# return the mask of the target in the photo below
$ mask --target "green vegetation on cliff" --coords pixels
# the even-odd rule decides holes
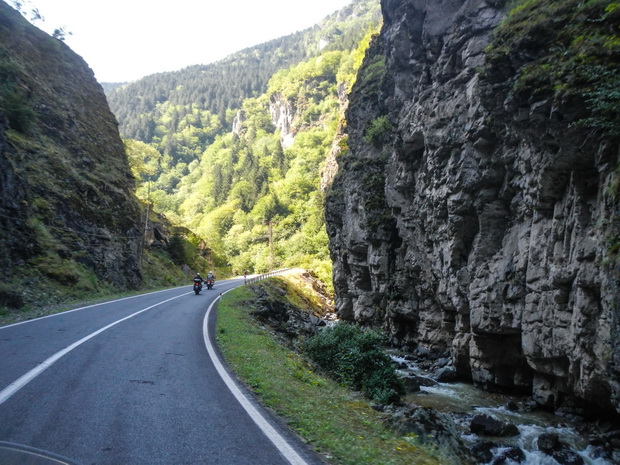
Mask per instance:
[[[609,0],[520,0],[515,2],[506,19],[496,31],[494,40],[487,50],[489,66],[498,66],[508,56],[514,57],[515,63],[519,64],[518,56],[533,56],[533,60],[528,59],[518,71],[519,77],[515,84],[515,90],[523,96],[534,94],[539,96],[550,95],[556,99],[574,101],[576,106],[585,102],[583,114],[575,124],[586,127],[603,136],[616,137],[620,135],[620,2]]]
[[[134,186],[114,117],[107,105],[104,93],[85,62],[61,41],[40,31],[4,2],[0,2],[0,261],[0,313],[43,302],[50,303],[107,290],[140,286],[141,280],[138,258],[141,239],[141,210],[133,191]]]

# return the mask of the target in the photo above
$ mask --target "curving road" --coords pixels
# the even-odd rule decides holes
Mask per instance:
[[[259,407],[245,390],[237,386],[225,370],[212,343],[215,313],[211,308],[218,295],[243,283],[242,279],[218,282],[213,290],[205,290],[197,297],[189,286],[113,301],[18,324],[0,327],[0,440],[29,446],[59,454],[82,465],[233,464],[318,464],[323,462],[275,419]]]

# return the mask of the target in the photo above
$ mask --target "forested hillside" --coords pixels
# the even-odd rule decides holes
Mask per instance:
[[[222,123],[232,123],[226,116],[227,110],[240,108],[244,99],[259,96],[267,90],[267,84],[272,75],[279,70],[329,51],[354,49],[367,31],[369,23],[376,23],[380,17],[379,0],[353,0],[350,5],[324,19],[321,23],[309,29],[276,39],[238,52],[214,64],[190,66],[180,71],[155,74],[124,86],[104,85],[110,106],[119,121],[121,136],[148,142],[162,137],[161,128],[157,128],[158,121],[166,111],[165,103],[175,106],[179,118],[195,109],[204,110],[219,116]],[[174,123],[179,120],[173,120],[166,129],[175,133]]]
[[[234,270],[262,271],[285,264],[313,267],[328,280],[330,270],[319,180],[321,167],[333,142],[341,116],[341,110],[372,33],[377,32],[381,17],[379,0],[357,0],[311,29],[244,50],[212,65],[190,67],[177,72],[157,74],[122,87],[108,87],[108,97],[112,111],[116,114],[138,184],[138,196],[153,205],[154,209],[206,238],[219,264],[230,263]]]

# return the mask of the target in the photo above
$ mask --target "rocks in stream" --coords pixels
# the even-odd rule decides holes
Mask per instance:
[[[559,436],[554,433],[542,433],[537,440],[538,449],[544,452],[550,456],[554,451],[560,448],[560,443]]]
[[[406,404],[402,406],[393,406],[385,407],[382,411],[389,416],[387,422],[391,428],[403,436],[415,435],[421,443],[429,443],[453,454],[460,459],[460,463],[470,463],[471,456],[460,435],[456,424],[450,416],[429,408],[424,408]]]
[[[523,463],[526,458],[525,453],[518,447],[509,446],[507,447],[499,447],[498,450],[499,451],[491,461],[491,465],[500,465],[509,463],[508,461],[515,463]]]
[[[472,433],[480,435],[500,437],[507,437],[519,435],[519,429],[513,424],[505,423],[490,416],[485,414],[481,414],[473,417],[473,418],[470,424],[470,428]]]
[[[419,392],[422,386],[428,387],[429,386],[433,386],[438,383],[432,379],[422,376],[410,375],[403,378],[403,379],[407,392],[413,393],[414,392]]]
[[[411,393],[419,392],[420,388],[419,377],[412,376],[410,377],[408,376],[403,378],[403,380],[405,387],[406,392]]]
[[[507,445],[503,445],[486,441],[476,442],[471,448],[470,451],[477,464],[486,464],[497,465],[506,464],[508,460],[514,463],[523,463],[526,458],[524,451],[517,447]]]
[[[435,379],[439,382],[452,382],[457,381],[458,376],[456,370],[453,366],[446,366],[441,368],[435,372]]]
[[[572,450],[565,444],[561,442],[559,436],[554,433],[542,433],[537,440],[537,445],[538,449],[548,455],[553,457],[556,461],[562,465],[583,465],[584,463],[583,458],[576,452]]]
[[[474,444],[470,449],[471,454],[476,461],[476,463],[483,464],[490,463],[494,456],[494,451],[497,447],[497,444],[487,441],[481,441]]]
[[[473,459],[479,464],[501,465],[511,463],[526,463],[526,456],[524,451],[518,447],[510,445],[500,444],[488,441],[479,441],[470,448],[470,452]],[[551,457],[561,465],[584,465],[584,460],[578,453],[568,448],[559,441],[557,435],[545,433],[538,439],[539,449]],[[546,450],[540,449],[541,445],[545,448]],[[552,446],[553,449],[546,449]]]
[[[533,448],[514,445],[521,444],[527,435],[519,436],[519,429],[513,424],[504,422],[485,414],[471,415],[472,401],[459,398],[463,404],[463,410],[442,413],[434,409],[409,403],[397,405],[373,405],[375,409],[383,414],[385,423],[406,438],[415,438],[416,442],[429,444],[446,454],[442,459],[442,465],[470,464],[501,465],[528,464],[532,453],[537,454],[537,459],[546,456],[552,457],[559,465],[581,465],[585,461],[555,431],[541,434],[533,444]],[[290,303],[276,297],[285,295],[285,290],[272,286],[269,293],[260,287],[252,288],[256,295],[256,304],[251,312],[263,325],[269,326],[275,336],[287,344],[301,337],[313,334],[332,316],[328,313],[318,316],[295,307]],[[426,386],[447,387],[438,385],[447,381],[445,375],[452,370],[451,359],[439,351],[433,352],[419,348],[412,352],[395,355],[395,368],[406,374],[403,378],[409,393],[417,392]],[[590,452],[591,457],[604,459],[606,463],[620,463],[616,450],[620,442],[620,432],[613,423],[606,424],[581,423],[580,433],[583,438],[589,438],[591,449],[597,451],[595,455]],[[535,409],[537,405],[531,398],[522,397],[509,400],[504,406],[506,411],[525,413]],[[472,438],[467,432],[475,433],[479,438]],[[477,441],[472,445],[470,441]]]
[[[569,449],[557,451],[552,454],[553,458],[561,465],[584,465],[584,461],[582,457],[576,452]]]

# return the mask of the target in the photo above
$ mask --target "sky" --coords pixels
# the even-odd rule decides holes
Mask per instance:
[[[89,0],[22,0],[23,5],[37,8],[45,20],[33,23],[48,33],[63,26],[72,35],[66,35],[65,42],[89,64],[99,82],[123,82],[136,80],[154,73],[178,70],[191,65],[212,63],[240,50],[311,27],[328,15],[349,4],[351,0]]]

